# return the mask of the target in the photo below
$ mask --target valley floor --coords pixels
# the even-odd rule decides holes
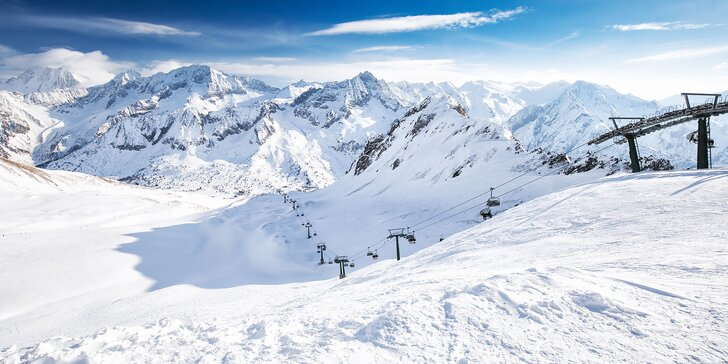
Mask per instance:
[[[160,241],[165,241],[165,226],[193,223],[215,210],[221,225],[237,202],[113,185],[92,177],[94,195],[67,187],[64,193],[0,193],[0,362],[62,361],[125,362],[514,362],[728,362],[728,219],[728,168],[705,171],[644,173],[609,177],[576,185],[506,210],[487,221],[397,261],[387,259],[352,272],[347,278],[263,286],[225,279],[227,267],[209,273],[217,280],[203,280],[194,266],[176,267],[171,260],[161,262],[177,275],[166,275],[139,263],[143,252],[127,250],[139,237],[154,228]],[[205,229],[211,242],[216,239],[213,228]],[[205,249],[200,245],[183,246],[179,249]],[[53,242],[56,235],[75,237]],[[215,258],[210,252],[200,251],[200,256]],[[17,192],[20,186],[1,186]],[[196,235],[200,230],[181,230]]]

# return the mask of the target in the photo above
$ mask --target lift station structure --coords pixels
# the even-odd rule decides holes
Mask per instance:
[[[636,139],[640,137],[656,131],[693,121],[697,121],[698,127],[697,131],[688,135],[688,139],[697,143],[697,169],[707,169],[711,167],[711,154],[710,149],[714,147],[713,141],[710,137],[710,117],[728,113],[728,95],[721,100],[721,94],[691,93],[681,93],[685,100],[683,107],[672,107],[663,112],[650,117],[609,117],[616,129],[599,136],[588,142],[589,145],[597,145],[613,139],[616,144],[628,143],[632,172],[639,172],[641,168],[639,161],[639,152]],[[693,107],[690,103],[689,96],[706,96],[710,98],[704,103]],[[629,124],[619,127],[616,120],[629,120]]]

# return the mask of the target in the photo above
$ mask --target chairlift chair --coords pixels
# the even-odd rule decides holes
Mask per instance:
[[[371,255],[372,257],[374,253],[368,248],[368,250],[366,254],[366,255],[371,257]]]
[[[355,267],[355,263],[354,262],[350,262],[352,263],[349,263],[349,267],[353,267],[351,268]]]
[[[416,243],[416,239],[414,234],[414,230],[413,232],[405,235],[405,237],[411,245]]]
[[[481,215],[484,221],[490,218],[492,218],[492,213],[490,208],[488,206],[480,211],[480,215]]]
[[[375,250],[372,255],[371,254],[373,260],[377,260],[379,256],[377,250]]]
[[[500,201],[498,197],[494,197],[493,194],[493,192],[494,188],[492,186],[490,189],[490,197],[487,201],[486,204],[489,208],[490,207],[500,206]]]

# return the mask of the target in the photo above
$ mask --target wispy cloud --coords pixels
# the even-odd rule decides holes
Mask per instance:
[[[580,36],[580,32],[578,31],[574,31],[568,35],[551,42],[540,48],[542,49],[546,49],[554,46],[559,44],[576,38]]]
[[[139,69],[140,73],[145,76],[149,76],[161,72],[166,73],[178,68],[188,66],[192,64],[191,62],[181,61],[174,59],[167,60],[157,60],[152,62],[146,67]]]
[[[477,35],[469,34],[464,36],[469,40],[492,44],[518,51],[543,51],[562,43],[579,37],[581,33],[577,30],[565,36],[554,40],[548,43],[540,45],[530,45],[516,42],[508,41],[492,37],[481,35]]]
[[[719,64],[718,64],[713,67],[714,70],[723,71],[728,71],[728,62],[723,62]]]
[[[85,33],[94,32],[135,35],[176,36],[198,36],[202,34],[195,31],[188,31],[167,25],[144,22],[102,17],[76,18],[39,16],[29,16],[22,19],[34,26],[39,27],[55,29],[61,29],[76,32],[81,32]]]
[[[611,30],[624,31],[633,31],[654,30],[658,31],[677,30],[684,30],[701,29],[713,26],[710,24],[702,24],[690,23],[682,21],[677,21],[673,22],[650,22],[635,24],[618,24],[610,26]]]
[[[357,49],[351,52],[354,53],[360,53],[381,52],[393,52],[411,50],[419,48],[415,46],[395,45],[389,46],[375,46]]]
[[[648,56],[631,59],[626,61],[626,63],[637,63],[656,62],[673,60],[678,59],[698,58],[701,57],[728,52],[728,46],[717,46],[719,47],[695,48],[683,49],[679,50],[656,54]]]
[[[0,58],[2,58],[13,55],[18,54],[16,53],[18,52],[13,49],[4,45],[0,44]]]
[[[346,34],[377,34],[407,32],[429,29],[456,28],[467,28],[496,23],[510,19],[517,15],[527,11],[527,7],[520,7],[510,10],[492,10],[488,12],[469,12],[440,15],[422,15],[373,19],[355,21],[336,24],[329,28],[305,34],[311,36],[326,36]]]

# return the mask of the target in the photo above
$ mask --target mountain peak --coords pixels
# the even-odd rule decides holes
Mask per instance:
[[[360,73],[354,78],[362,79],[360,80],[365,81],[372,81],[376,82],[377,81],[376,77],[370,72],[368,71],[364,71]]]
[[[41,92],[47,92],[56,90],[73,89],[81,88],[80,84],[76,77],[70,72],[63,68],[37,67],[33,67],[25,71],[16,77],[10,79],[5,83],[4,88],[10,90],[24,93]]]
[[[127,84],[129,82],[142,77],[140,73],[136,71],[132,70],[130,70],[119,73],[113,77],[112,82],[117,83],[123,85]]]

